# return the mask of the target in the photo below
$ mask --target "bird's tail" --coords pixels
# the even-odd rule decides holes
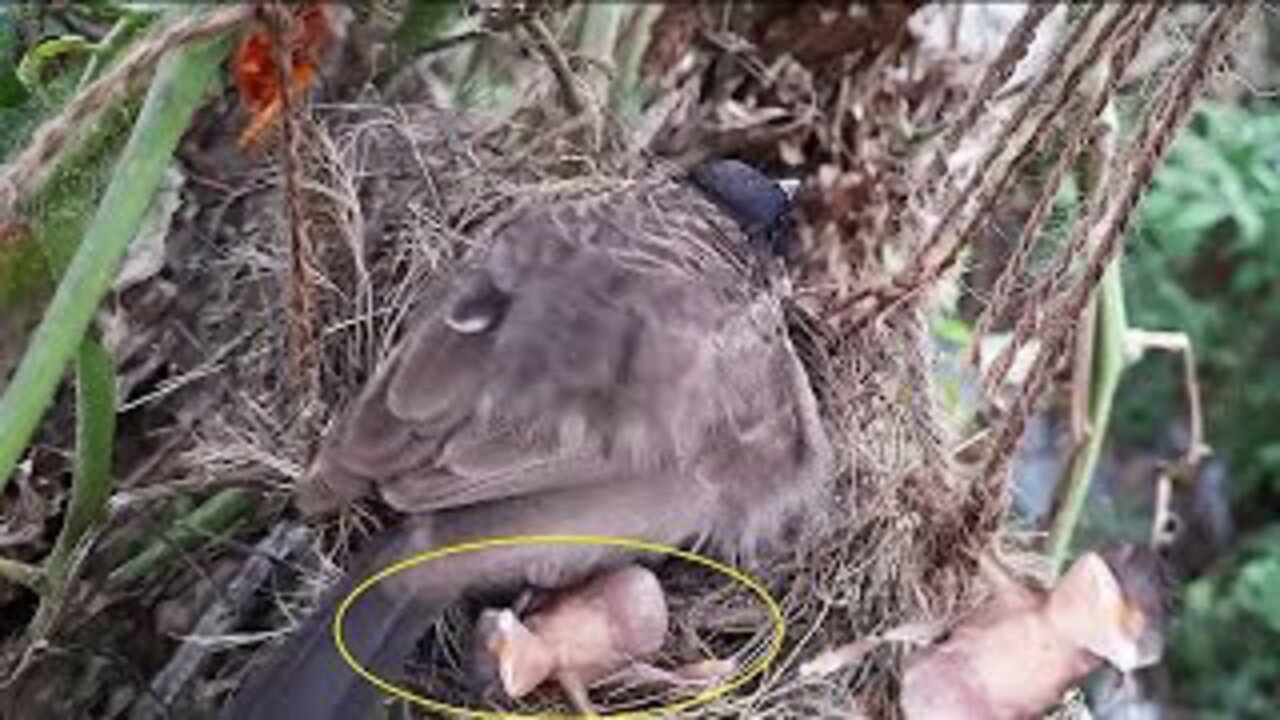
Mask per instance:
[[[338,606],[349,593],[387,558],[398,543],[384,542],[359,554],[342,582],[327,592],[319,607],[274,652],[264,667],[250,669],[248,677],[221,712],[221,720],[361,720],[378,702],[381,691],[353,670],[340,654],[334,640],[332,625]],[[366,668],[379,677],[396,677],[424,630],[443,612],[443,604],[428,602],[425,598],[382,592],[375,586],[359,596],[345,611],[343,639],[349,651]]]

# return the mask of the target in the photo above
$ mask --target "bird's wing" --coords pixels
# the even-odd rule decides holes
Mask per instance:
[[[634,475],[638,469],[669,470],[697,466],[701,480],[718,484],[730,474],[776,472],[775,482],[788,477],[780,463],[797,455],[789,444],[799,425],[796,392],[809,393],[791,372],[794,359],[775,299],[752,278],[744,240],[734,224],[686,187],[669,186],[659,193],[628,192],[528,209],[499,231],[485,260],[458,279],[449,297],[425,315],[367,387],[323,449],[299,497],[302,508],[327,509],[323,498],[347,500],[375,487],[392,506],[416,513]]]

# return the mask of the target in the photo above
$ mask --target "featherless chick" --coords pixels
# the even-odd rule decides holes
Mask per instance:
[[[238,691],[222,712],[225,718],[333,720],[364,717],[380,694],[342,660],[329,633],[336,606],[353,585],[389,562],[434,548],[495,536],[563,534],[620,536],[673,545],[709,542],[728,557],[750,556],[777,537],[786,520],[821,501],[832,467],[832,452],[808,378],[783,320],[783,263],[790,237],[789,198],[781,186],[742,162],[717,159],[681,177],[648,179],[590,195],[527,206],[498,228],[483,252],[437,289],[397,346],[332,429],[297,490],[296,506],[313,517],[373,495],[404,515],[401,521],[371,540],[317,610]],[[396,676],[426,627],[447,607],[475,593],[567,587],[636,559],[622,548],[602,545],[515,545],[443,558],[394,575],[370,588],[345,614],[344,637],[356,659],[380,676]]]

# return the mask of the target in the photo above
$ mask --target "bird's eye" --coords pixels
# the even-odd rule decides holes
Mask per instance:
[[[488,330],[500,322],[510,303],[510,296],[499,289],[485,276],[480,276],[463,287],[450,308],[445,318],[446,325],[460,334],[477,334]]]
[[[495,319],[494,316],[477,313],[466,315],[455,313],[446,317],[446,324],[452,329],[462,334],[474,334],[482,332],[492,326]]]

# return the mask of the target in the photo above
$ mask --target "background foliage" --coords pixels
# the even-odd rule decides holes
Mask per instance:
[[[1209,443],[1231,468],[1231,505],[1242,536],[1235,551],[1186,588],[1170,664],[1177,693],[1210,717],[1272,717],[1280,699],[1280,529],[1273,512],[1280,497],[1280,378],[1275,361],[1280,354],[1280,128],[1280,109],[1270,103],[1243,105],[1206,102],[1192,126],[1180,136],[1142,207],[1137,237],[1124,268],[1130,312],[1136,326],[1185,331],[1195,344],[1202,387]],[[1129,373],[1119,395],[1117,442],[1150,445],[1172,418],[1182,414],[1181,369],[1174,358],[1151,358],[1140,372]]]

